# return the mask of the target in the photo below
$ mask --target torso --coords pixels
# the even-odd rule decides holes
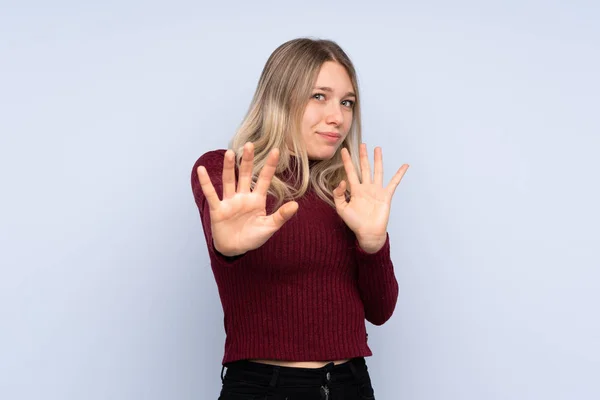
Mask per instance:
[[[248,361],[254,362],[273,365],[296,368],[320,368],[332,362],[336,365],[345,363],[351,360],[348,359],[343,360],[327,361],[310,361],[304,362],[292,361],[272,360],[268,360],[252,359]]]

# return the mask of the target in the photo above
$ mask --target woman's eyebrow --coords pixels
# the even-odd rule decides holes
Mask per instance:
[[[317,89],[328,92],[333,92],[333,89],[329,87],[316,87],[313,89]],[[351,91],[349,92],[348,92],[342,97],[347,97],[351,96],[352,97],[356,97],[355,93]]]

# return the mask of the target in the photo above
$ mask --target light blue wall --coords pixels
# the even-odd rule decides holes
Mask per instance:
[[[128,0],[115,2],[39,1],[1,2],[0,19],[0,398],[5,400],[216,399],[224,339],[222,313],[188,179],[195,159],[207,150],[224,147],[246,111],[265,60],[278,45],[297,36],[335,39],[356,63],[363,94],[365,142],[382,146],[387,177],[404,162],[412,165],[395,195],[389,229],[401,293],[395,315],[384,327],[368,327],[375,356],[368,359],[378,399],[443,400],[588,400],[600,398],[599,246],[600,58],[600,9],[596,1],[547,2],[537,1],[371,3],[361,2],[235,2],[199,4],[191,1],[151,2]]]

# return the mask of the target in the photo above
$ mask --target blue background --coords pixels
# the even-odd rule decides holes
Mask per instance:
[[[246,112],[265,60],[278,45],[297,36],[335,39],[355,62],[363,96],[364,142],[383,148],[387,182],[402,162],[412,165],[394,196],[389,230],[400,295],[395,315],[383,327],[368,326],[374,356],[368,359],[378,399],[442,400],[600,399],[599,246],[600,50],[600,8],[597,1],[515,1],[327,2],[214,2],[125,0],[96,3],[69,1],[2,1],[0,20],[0,399],[151,399],[217,399],[224,340],[223,317],[189,180],[192,164],[205,151],[225,147]]]

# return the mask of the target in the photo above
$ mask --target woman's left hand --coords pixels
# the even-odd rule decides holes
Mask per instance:
[[[398,185],[402,179],[409,166],[408,164],[403,164],[396,173],[387,186],[383,188],[383,172],[382,151],[380,147],[376,147],[374,151],[374,177],[371,177],[371,173],[366,144],[362,143],[360,147],[360,167],[362,171],[362,183],[359,179],[347,149],[343,147],[341,154],[350,187],[350,201],[347,203],[345,195],[346,183],[343,179],[333,192],[337,213],[355,234],[361,248],[368,253],[375,253],[383,246],[386,240],[388,223],[391,205],[391,200]]]

